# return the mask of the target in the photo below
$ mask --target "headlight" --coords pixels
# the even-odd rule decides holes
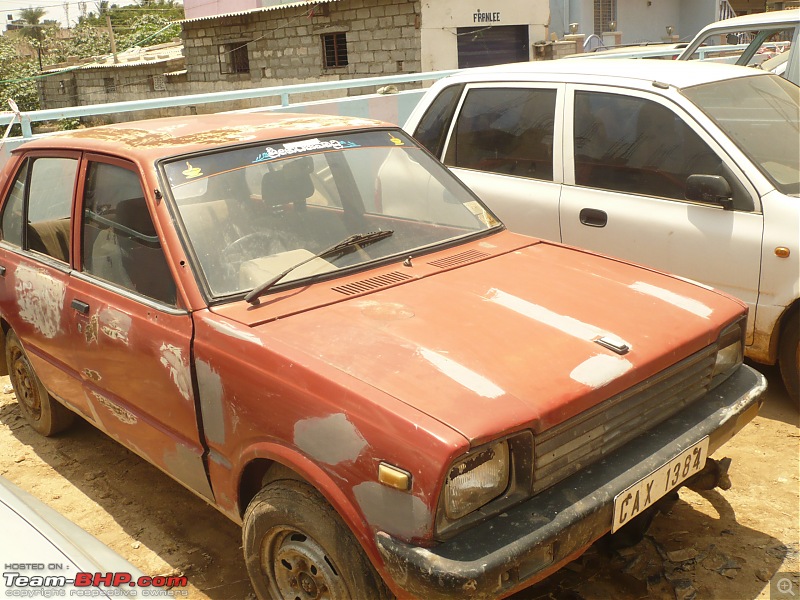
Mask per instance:
[[[503,441],[470,455],[452,466],[445,482],[444,497],[447,518],[452,520],[460,518],[478,509],[503,493],[507,488],[509,481],[509,450],[507,441]]]
[[[718,343],[718,347],[715,364],[712,374],[712,380],[719,375],[726,374],[741,363],[743,359],[744,320],[741,320],[727,327],[721,334]]]

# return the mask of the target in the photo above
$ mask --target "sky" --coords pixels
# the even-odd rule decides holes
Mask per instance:
[[[0,13],[3,25],[2,29],[5,29],[5,25],[8,21],[7,15],[12,14],[14,19],[19,18],[19,10],[31,7],[41,7],[46,9],[46,13],[42,20],[55,20],[60,22],[63,27],[67,25],[65,6],[67,4],[70,24],[75,24],[80,13],[80,6],[83,2],[75,0],[0,0]],[[87,12],[97,12],[94,0],[85,0]],[[111,0],[110,4],[121,6],[132,4],[135,0]]]

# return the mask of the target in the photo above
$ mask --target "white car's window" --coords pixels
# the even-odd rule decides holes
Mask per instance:
[[[72,199],[79,160],[70,158],[38,158],[33,160],[30,175],[27,210],[27,248],[49,256],[65,263],[69,262]]]
[[[750,66],[756,66],[768,59],[789,50],[795,29],[793,25],[752,31],[748,30],[732,32],[711,34],[704,39],[701,47],[688,60],[702,59],[717,62]]]
[[[138,176],[134,171],[115,165],[97,162],[93,162],[88,165],[84,198],[84,212],[82,238],[83,271],[87,273],[141,295],[172,305],[176,302],[176,289],[145,201],[143,190]]]
[[[284,284],[316,276],[334,277],[345,269],[396,256],[407,258],[499,225],[498,221],[460,182],[399,130],[385,130],[273,142],[267,145],[227,148],[215,153],[186,157],[166,163],[164,169],[187,239],[212,296],[231,296],[249,291],[299,262],[309,261],[280,280]],[[320,259],[313,256],[350,237],[370,234],[370,241]]]
[[[553,144],[556,89],[507,88],[480,88],[470,90],[457,117],[456,124],[443,161],[452,166],[549,181],[553,180]]]
[[[737,78],[684,89],[683,93],[709,116],[753,162],[760,171],[784,194],[800,195],[800,97],[797,86],[779,77],[766,76]]]
[[[643,98],[607,93],[578,91],[575,95],[574,137],[575,181],[577,185],[621,192],[685,200],[687,178],[693,174],[720,175],[729,180],[734,192],[734,204],[744,207],[747,203],[744,193],[728,173],[721,159],[679,116],[663,105]]]

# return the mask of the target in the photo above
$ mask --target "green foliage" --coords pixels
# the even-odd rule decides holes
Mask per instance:
[[[32,77],[38,73],[38,65],[36,61],[19,57],[16,50],[10,41],[4,36],[0,36],[0,86],[0,110],[9,110],[7,103],[8,98],[15,100],[22,111],[38,110],[39,106],[39,101],[36,81]]]

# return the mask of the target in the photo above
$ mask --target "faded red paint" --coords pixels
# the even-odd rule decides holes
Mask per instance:
[[[339,118],[257,114],[162,120],[98,128],[36,141],[20,148],[0,179],[7,182],[24,154],[54,150],[112,155],[136,164],[142,178],[147,203],[178,288],[178,310],[166,312],[53,268],[39,266],[34,257],[2,248],[0,258],[7,275],[0,280],[1,318],[19,334],[46,386],[103,430],[239,521],[247,500],[240,497],[242,473],[252,460],[265,459],[285,464],[321,491],[342,517],[395,593],[404,592],[387,574],[374,540],[377,530],[425,547],[434,545],[435,516],[445,475],[453,461],[472,447],[518,430],[544,431],[625,390],[712,343],[723,328],[744,314],[744,305],[727,296],[656,272],[571,248],[503,232],[413,259],[413,267],[403,266],[402,260],[328,281],[269,294],[255,307],[240,300],[208,307],[192,271],[166,201],[154,193],[161,185],[153,163],[159,158],[241,142],[367,128],[372,122]],[[42,269],[43,275],[61,280],[67,292],[56,314],[55,334],[49,337],[23,316],[17,288],[19,269]],[[394,271],[410,276],[399,284],[349,296],[332,288]],[[379,486],[376,466],[382,461],[410,471],[413,487],[406,493]],[[407,494],[423,512],[370,519],[381,503],[393,503],[398,494]],[[605,332],[630,344],[630,352],[619,357],[582,335],[587,329]],[[705,317],[632,288],[640,283],[709,309]],[[609,383],[593,387],[596,368],[588,381],[580,366],[598,355],[609,368]],[[446,268],[431,263],[472,250],[474,258]],[[80,270],[80,240],[74,235],[71,269]],[[74,298],[91,305],[85,316],[69,307]],[[325,455],[326,439],[336,451]],[[75,188],[79,199],[84,186],[81,180]]]

